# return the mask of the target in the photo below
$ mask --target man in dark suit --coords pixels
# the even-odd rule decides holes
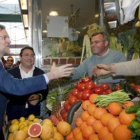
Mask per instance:
[[[13,119],[18,119],[23,116],[23,117],[27,118],[30,114],[34,114],[36,116],[40,116],[45,118],[50,116],[47,113],[46,102],[46,98],[48,91],[48,89],[47,89],[45,90],[44,90],[29,94],[30,95],[19,96],[19,97],[12,95],[8,96],[9,100],[10,100],[7,105],[7,109],[6,113],[8,117],[8,121],[12,120]],[[23,48],[22,47],[20,54],[20,65],[9,70],[7,71],[16,78],[22,79],[30,77],[39,75],[44,74],[44,71],[34,66],[35,58],[35,53],[32,47],[27,46]]]
[[[7,99],[5,96],[6,94],[23,95],[46,89],[47,87],[48,82],[54,79],[60,78],[63,77],[68,76],[72,73],[73,69],[73,67],[69,67],[72,65],[65,65],[58,67],[55,66],[55,64],[53,64],[49,72],[45,74],[29,78],[26,78],[22,80],[20,79],[16,79],[7,72],[3,67],[2,63],[0,63],[0,140],[3,140],[2,135],[2,130],[3,118],[5,111],[7,103]],[[11,42],[11,41],[7,32],[4,25],[0,25],[0,62],[2,62],[1,58],[2,58],[3,55],[10,52],[9,46]]]

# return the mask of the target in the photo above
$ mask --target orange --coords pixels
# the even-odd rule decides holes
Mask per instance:
[[[81,115],[81,119],[84,121],[86,121],[89,116],[90,116],[88,112],[87,111],[83,111]]]
[[[76,126],[78,126],[79,127],[83,121],[82,121],[81,117],[78,117],[75,121]]]
[[[84,102],[83,100],[82,107],[83,109],[87,111],[88,108],[91,104],[89,100],[85,100]]]
[[[94,112],[94,117],[97,119],[101,119],[102,115],[108,112],[106,110],[105,108],[96,107],[95,111]]]
[[[100,120],[95,120],[92,127],[93,127],[94,130],[97,134],[98,132],[100,129],[100,128],[104,127],[103,126]]]
[[[83,140],[82,132],[77,133],[74,137],[75,139],[76,140]]]
[[[107,126],[107,124],[111,117],[115,117],[113,115],[109,113],[104,113],[106,114],[103,114],[100,120],[103,125],[106,126]]]
[[[87,120],[86,121],[86,122],[88,126],[92,126],[95,120],[96,120],[93,116],[89,116]]]
[[[93,105],[95,98],[99,95],[97,94],[91,94],[89,98],[90,103],[92,103]]]
[[[100,140],[104,140],[103,139],[107,134],[109,134],[109,131],[107,127],[101,127],[103,128],[99,129],[98,134]]]
[[[72,130],[74,131],[72,131],[74,136],[78,133],[81,132],[80,128],[78,127],[76,127]]]
[[[66,140],[70,140],[71,138],[75,138],[74,137],[72,130],[66,137]]]
[[[107,107],[107,111],[108,110],[110,114],[111,112],[111,114],[116,116],[119,115],[122,110],[122,106],[120,104],[116,102],[114,102],[110,103]]]
[[[57,131],[63,135],[63,136],[67,136],[71,131],[71,129],[72,129],[70,124],[69,123],[64,121],[60,121],[59,123],[58,121],[57,127]]]
[[[113,131],[117,126],[121,125],[121,124],[118,117],[114,117],[110,118],[110,120],[108,122],[107,127],[110,132],[114,132]]]
[[[89,140],[99,140],[99,138],[97,134],[92,134],[91,136],[90,134]]]
[[[103,140],[114,140],[113,135],[112,133],[108,133],[104,138]]]
[[[88,110],[87,110],[90,115],[94,115],[94,112],[96,108],[96,105],[95,104],[91,104],[88,108]]]
[[[84,128],[82,132],[82,134],[83,138],[88,139],[89,139],[90,135],[93,135],[91,134],[95,133],[92,126],[88,126]]]
[[[122,106],[124,107],[122,108],[126,108],[131,106],[135,104],[131,101],[125,101]]]
[[[119,125],[118,128],[117,126],[113,132],[113,134],[114,140],[131,140],[131,132],[127,127],[127,125]]]
[[[80,130],[82,131],[87,125],[86,122],[83,122],[80,126]]]
[[[132,121],[134,118],[135,120],[135,114],[131,113],[133,114],[127,114],[124,109],[120,114],[119,117],[119,121],[120,119],[121,124],[129,125]]]

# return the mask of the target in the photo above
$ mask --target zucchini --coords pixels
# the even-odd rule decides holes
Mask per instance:
[[[68,112],[67,118],[67,122],[70,124],[71,124],[73,119],[74,113],[78,110],[82,103],[82,101],[77,101],[79,102],[74,103],[71,107]]]

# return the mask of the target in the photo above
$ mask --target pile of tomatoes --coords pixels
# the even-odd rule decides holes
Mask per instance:
[[[66,121],[67,115],[70,108],[74,103],[80,100],[84,101],[89,99],[89,96],[94,93],[100,95],[104,94],[108,94],[112,92],[112,90],[109,84],[108,83],[104,83],[100,85],[96,85],[91,79],[91,77],[85,77],[87,78],[82,78],[75,86],[73,90],[68,94],[68,97],[63,106],[63,109],[61,109],[60,113],[63,119]],[[116,86],[116,89],[114,90],[120,90],[120,86]]]

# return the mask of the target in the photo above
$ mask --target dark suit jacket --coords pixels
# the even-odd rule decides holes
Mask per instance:
[[[41,75],[34,77],[26,79],[20,80],[21,79],[16,79],[12,76],[5,70],[4,70],[2,65],[0,62],[0,132],[1,130],[3,121],[3,117],[6,107],[7,103],[7,99],[5,95],[8,94],[20,95],[24,95],[35,92],[35,91],[39,91],[47,88],[45,79],[43,75]]]
[[[29,94],[29,95],[19,96],[12,95],[8,96],[9,100],[10,100],[7,106],[7,111],[8,119],[10,120],[14,119],[18,119],[22,116],[27,117],[31,114],[34,114],[36,116],[40,116],[41,106],[40,102],[36,105],[34,106],[30,104],[28,104],[28,108],[25,107],[27,99],[29,98],[29,96],[33,94],[37,94],[39,93],[41,94],[43,98],[42,101],[47,99],[46,98],[46,97],[48,93],[48,88],[44,90],[43,90],[33,93]],[[19,66],[13,68],[9,70],[7,71],[16,78],[21,79],[22,79],[21,76]],[[33,72],[33,76],[35,76],[39,75],[44,74],[44,73],[45,72],[40,69],[36,67],[35,68]]]

